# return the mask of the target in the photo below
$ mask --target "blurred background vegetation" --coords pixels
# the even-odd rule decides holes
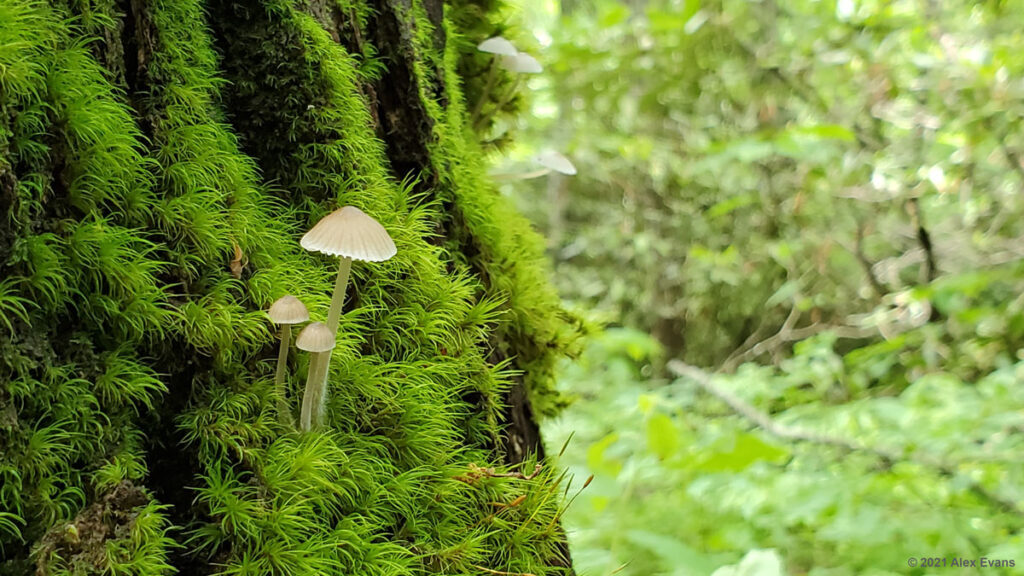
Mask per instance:
[[[1024,567],[1024,243],[1021,217],[1024,212],[1024,1],[977,2],[925,0],[521,0],[507,7],[507,37],[543,62],[544,74],[521,77],[525,96],[482,111],[480,127],[505,190],[547,236],[561,294],[577,308],[605,325],[578,362],[565,366],[561,386],[574,404],[544,431],[553,453],[569,442],[562,459],[575,478],[570,497],[594,474],[569,511],[567,524],[577,569],[586,575],[871,574],[978,573],[978,569],[908,567],[909,557],[1015,560],[1016,568],[980,570],[1006,574]],[[544,150],[562,151],[575,161],[579,175],[530,178],[532,156]],[[477,63],[466,92],[479,98],[484,64]]]

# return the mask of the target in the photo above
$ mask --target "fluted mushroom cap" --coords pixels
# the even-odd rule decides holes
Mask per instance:
[[[514,72],[521,73],[541,73],[543,69],[539,61],[529,54],[523,52],[519,52],[514,55],[503,57],[502,61],[505,68]]]
[[[268,314],[271,320],[276,324],[296,324],[304,322],[309,319],[309,314],[307,309],[303,303],[297,298],[291,295],[285,295],[274,302],[268,310]]]
[[[515,56],[518,52],[515,46],[508,40],[500,36],[489,38],[478,44],[477,49],[482,52],[508,56]]]
[[[302,350],[312,352],[325,352],[334,348],[336,343],[335,336],[325,324],[320,322],[312,322],[301,331],[296,339],[296,346]]]
[[[568,175],[573,175],[577,174],[577,169],[569,159],[560,153],[553,151],[547,151],[540,154],[536,157],[536,161],[543,166],[560,173]]]
[[[393,241],[381,224],[354,206],[346,206],[325,216],[302,237],[300,245],[307,250],[364,261],[377,262],[387,260],[396,254],[397,250]]]

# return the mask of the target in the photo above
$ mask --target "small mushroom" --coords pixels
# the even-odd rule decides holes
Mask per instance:
[[[388,260],[397,253],[395,244],[382,225],[356,207],[346,206],[324,217],[301,238],[300,245],[307,250],[340,257],[339,270],[333,292],[326,324],[332,335],[336,333],[351,267],[353,260],[376,262]],[[315,356],[314,361],[324,366],[317,367],[325,381],[329,370],[330,354],[321,353]]]
[[[300,417],[300,426],[303,431],[310,431],[314,424],[321,424],[326,395],[325,376],[322,370],[326,365],[316,361],[323,354],[329,355],[336,342],[334,332],[321,322],[312,322],[301,331],[296,340],[296,346],[300,349],[311,353],[305,391],[304,392]]]
[[[281,339],[275,377],[276,400],[280,418],[283,424],[291,424],[291,417],[287,402],[287,396],[285,384],[285,377],[291,333],[291,326],[307,321],[309,317],[308,311],[304,304],[294,296],[285,295],[273,303],[268,311],[268,315],[274,324],[280,325]]]
[[[573,163],[566,157],[560,153],[553,151],[544,151],[533,158],[542,168],[528,172],[518,173],[504,173],[490,174],[496,180],[519,180],[536,178],[551,173],[552,171],[567,175],[573,175],[577,174],[577,170]]]
[[[522,52],[517,52],[516,54],[508,56],[503,56],[502,61],[502,65],[508,70],[519,73],[532,74],[541,73],[543,68],[539,61],[528,53]]]
[[[545,151],[535,157],[535,160],[544,167],[566,175],[573,175],[577,174],[577,170],[573,163],[564,155],[555,151]]]
[[[520,52],[511,42],[500,36],[496,36],[487,39],[476,46],[479,51],[501,57],[501,63],[504,68],[517,73],[542,73],[542,67],[536,59],[528,54]],[[476,129],[481,116],[483,105],[487,100],[497,78],[497,62],[492,60],[484,87],[471,114],[470,121],[471,125]],[[498,107],[500,111],[517,91],[519,83],[518,79],[509,95],[502,99]]]
[[[515,56],[518,52],[517,48],[508,40],[500,36],[496,36],[487,39],[478,44],[477,49],[482,52],[507,56]]]

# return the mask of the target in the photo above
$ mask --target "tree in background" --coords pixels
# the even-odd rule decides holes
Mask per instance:
[[[475,134],[469,130],[458,69],[484,35],[494,33],[486,7],[463,2],[447,7],[437,0],[305,2],[7,0],[0,10],[0,574],[375,574],[562,574],[569,570],[560,524],[559,475],[544,462],[535,421],[558,408],[551,368],[570,349],[579,329],[547,283],[541,241],[506,206],[486,179]],[[304,435],[280,423],[274,401],[275,338],[264,310],[280,295],[293,293],[323,320],[338,261],[301,251],[298,240],[320,217],[342,205],[356,205],[379,220],[394,238],[399,254],[384,264],[355,267],[331,367],[328,427]],[[292,409],[307,365],[302,354],[290,366]],[[453,21],[480,9],[474,30]]]
[[[521,126],[523,146],[511,149],[506,173],[539,148],[563,149],[578,164],[579,176],[510,182],[505,188],[549,237],[560,290],[579,308],[595,309],[614,327],[594,342],[562,382],[577,402],[546,431],[555,446],[574,433],[566,460],[576,477],[597,476],[570,511],[569,526],[577,569],[588,574],[730,574],[757,566],[757,574],[906,574],[911,556],[1015,559],[1024,557],[1021,411],[1024,407],[1024,269],[1021,265],[1023,62],[1019,55],[1022,6],[1014,2],[702,1],[613,2],[601,0],[561,10],[539,2],[532,21],[545,47],[546,77],[533,81],[533,119]],[[497,122],[491,138],[507,129]]]

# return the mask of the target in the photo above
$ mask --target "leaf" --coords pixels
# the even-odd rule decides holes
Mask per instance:
[[[627,531],[626,536],[630,542],[655,554],[666,568],[675,568],[674,574],[683,575],[705,575],[710,574],[713,565],[708,558],[679,539],[667,535],[640,529],[635,529]]]
[[[771,143],[756,139],[740,139],[728,145],[721,153],[723,155],[745,164],[756,162],[769,157],[773,155],[775,151],[774,147]]]
[[[609,4],[603,5],[599,19],[599,23],[602,28],[611,28],[626,21],[630,14],[629,10],[626,6],[619,4]]]
[[[655,8],[650,8],[647,12],[647,16],[652,32],[658,33],[675,32],[684,28],[689,17],[675,12],[662,10]]]
[[[614,432],[607,435],[600,440],[589,447],[587,451],[587,466],[595,472],[607,474],[611,476],[617,476],[622,468],[622,463],[619,459],[606,458],[605,451],[619,439],[619,434]]]
[[[724,438],[718,441],[712,448],[720,448],[716,451],[711,450],[705,453],[697,468],[701,470],[712,472],[738,472],[744,470],[757,461],[779,462],[787,458],[789,453],[783,448],[766,443],[757,436],[750,433],[741,433],[734,438]]]
[[[666,460],[675,454],[680,446],[680,434],[672,420],[668,415],[661,413],[656,413],[647,420],[647,444],[651,451],[661,460]]]
[[[855,134],[850,130],[840,125],[828,124],[805,126],[796,127],[790,130],[795,134],[810,136],[827,140],[836,140],[850,142],[855,141]]]
[[[713,205],[707,212],[708,218],[718,218],[726,215],[739,208],[751,205],[755,203],[757,199],[754,195],[749,193],[735,196],[726,199]]]

